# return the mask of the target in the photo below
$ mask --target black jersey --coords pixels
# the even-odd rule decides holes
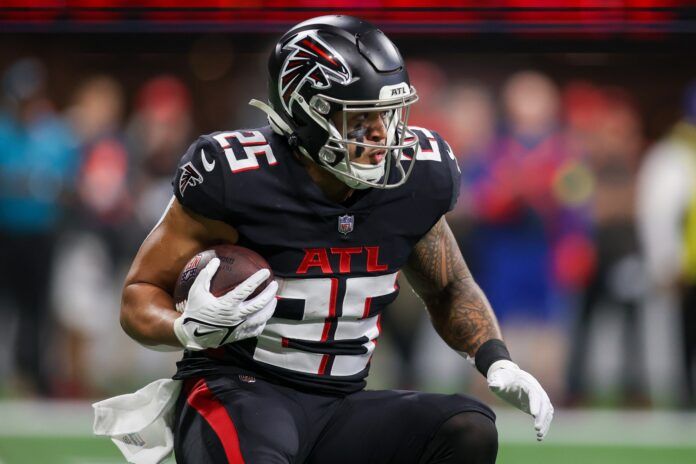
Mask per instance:
[[[403,186],[391,190],[371,189],[355,191],[350,203],[341,204],[328,200],[293,154],[285,138],[265,128],[215,133],[200,137],[183,156],[173,182],[175,195],[181,204],[200,215],[230,223],[239,233],[238,244],[255,250],[269,262],[279,284],[277,308],[260,336],[200,352],[187,351],[178,366],[177,378],[225,372],[239,368],[256,372],[259,376],[300,389],[333,394],[353,392],[363,388],[380,331],[381,312],[398,296],[398,271],[406,262],[414,246],[455,203],[459,189],[459,169],[451,149],[439,135],[422,128],[412,128],[420,140],[412,175]],[[413,151],[406,151],[404,157],[413,158]]]

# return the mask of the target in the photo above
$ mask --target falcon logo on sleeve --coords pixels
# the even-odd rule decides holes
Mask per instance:
[[[179,179],[179,193],[183,196],[186,189],[188,186],[194,187],[199,184],[203,183],[203,177],[190,161],[180,168],[183,171]]]
[[[281,70],[279,82],[279,92],[286,110],[291,114],[290,108],[293,100],[297,99],[303,85],[308,81],[315,89],[324,89],[332,87],[331,81],[344,85],[348,85],[354,81],[352,74],[344,58],[336,51],[320,39],[316,33],[309,32],[299,34],[284,47],[295,49],[286,59]]]

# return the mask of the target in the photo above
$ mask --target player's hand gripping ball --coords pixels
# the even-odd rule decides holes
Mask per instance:
[[[177,280],[174,292],[174,300],[176,309],[183,314],[174,322],[174,332],[181,343],[186,349],[197,350],[217,347],[224,344],[258,336],[263,330],[267,321],[274,313],[278,286],[268,264],[260,255],[249,249],[232,245],[220,245],[196,254],[186,265]]]

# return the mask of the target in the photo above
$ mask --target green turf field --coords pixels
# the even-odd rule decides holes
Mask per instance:
[[[696,448],[650,447],[651,448],[640,447],[597,445],[559,445],[548,443],[540,446],[515,444],[502,445],[499,454],[498,463],[523,464],[548,464],[552,463],[565,464],[678,464],[696,463]]]
[[[544,443],[534,442],[530,418],[516,411],[502,408],[498,412],[498,425],[501,442],[498,463],[511,464],[696,464],[696,415],[664,412],[650,412],[630,413],[614,411],[590,411],[576,412],[558,411],[548,438]],[[62,403],[0,402],[0,464],[113,464],[125,462],[115,446],[107,439],[90,436],[92,418],[89,403]]]
[[[504,464],[552,464],[654,464],[663,463],[667,464],[696,463],[696,448],[648,447],[569,445],[560,445],[546,443],[541,445],[533,444],[503,444],[500,450],[498,462]],[[0,460],[4,464],[112,464],[124,462],[115,446],[106,440],[86,437],[43,438],[35,437],[1,437],[0,442]]]

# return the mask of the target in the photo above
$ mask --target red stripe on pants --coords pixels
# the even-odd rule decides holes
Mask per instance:
[[[237,432],[233,422],[227,412],[223,404],[218,401],[208,387],[203,378],[196,383],[188,397],[187,402],[192,407],[206,420],[221,441],[228,463],[233,464],[245,464],[241,452]]]

